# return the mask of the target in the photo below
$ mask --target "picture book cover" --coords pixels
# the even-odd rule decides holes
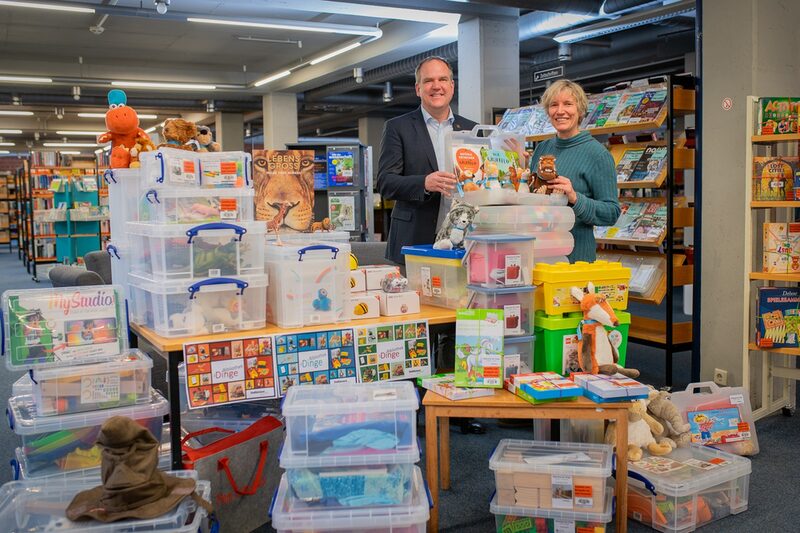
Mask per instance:
[[[602,98],[603,94],[593,94],[588,96],[587,109],[584,118],[581,123],[580,128],[582,130],[587,129],[596,110]]]
[[[354,334],[352,328],[338,328],[329,330],[279,335],[274,337],[276,371],[280,395],[284,395],[290,386],[338,383],[356,383],[357,379]]]
[[[342,149],[335,150],[329,149],[327,156],[327,170],[328,174],[327,183],[328,187],[350,187],[354,186],[356,163],[354,150]]]
[[[738,408],[732,407],[719,409],[691,411],[687,412],[687,420],[690,426],[691,442],[706,445],[715,445],[748,440],[752,437],[749,423],[742,420]]]
[[[594,121],[587,126],[590,128],[597,128],[604,127],[605,125],[621,98],[622,94],[618,92],[610,93],[605,95],[595,111],[592,121]]]
[[[637,163],[645,151],[645,148],[631,148],[625,150],[619,160],[616,166],[616,170],[617,182],[624,182],[628,181]]]
[[[628,181],[655,181],[665,170],[668,154],[666,146],[647,146],[630,175]]]
[[[798,133],[798,110],[800,110],[800,98],[776,97],[764,97],[759,99],[759,120],[760,124],[759,133],[763,135],[786,134],[794,134]]]
[[[754,156],[753,161],[753,168],[752,199],[756,201],[792,201],[798,199],[797,192],[800,192],[800,159],[796,156],[768,157]]]
[[[631,116],[629,123],[653,122],[657,119],[666,101],[668,94],[667,89],[658,89],[656,90],[646,91],[643,95],[637,107]]]
[[[640,382],[620,374],[616,374],[612,376],[597,374],[579,373],[572,373],[571,378],[575,383],[602,399],[629,399],[646,398],[650,389]]]
[[[574,382],[555,373],[555,376],[542,376],[536,379],[526,380],[517,386],[536,400],[547,400],[561,398],[569,398],[583,395],[583,389]]]
[[[466,191],[473,190],[482,184],[483,176],[482,168],[483,162],[481,151],[483,145],[473,144],[454,144],[451,148],[451,155],[453,167],[452,171],[456,176],[461,189]]]
[[[314,150],[253,150],[253,157],[255,204],[255,219],[267,221],[269,231],[292,232],[307,232],[313,222],[314,204]]]
[[[214,342],[186,343],[183,348],[186,365],[186,391],[190,409],[250,401],[251,400],[277,398],[279,394],[275,378],[274,361],[274,340],[272,336],[243,338]]]
[[[488,309],[458,309],[456,313],[456,338],[455,385],[461,387],[476,387],[503,388],[504,367],[503,363],[504,335],[504,316],[502,310]]]
[[[427,321],[376,324],[356,328],[358,375],[360,382],[373,382],[412,378],[431,375],[432,364]]]
[[[498,125],[498,127],[501,131],[509,133],[523,133],[533,112],[533,106],[526,106],[524,107],[507,109]]]
[[[526,135],[541,135],[554,133],[555,129],[550,121],[546,111],[542,105],[532,106],[531,114],[526,127],[524,129],[523,133]]]
[[[478,397],[491,396],[494,394],[494,390],[489,388],[473,388],[457,387],[455,384],[455,375],[451,373],[449,374],[437,374],[424,378],[417,378],[417,385],[434,392],[451,400],[460,400]]]
[[[635,110],[636,110],[645,94],[641,92],[628,92],[623,94],[615,108],[605,124],[606,126],[627,124],[630,120]]]
[[[794,287],[759,287],[757,295],[757,306],[758,310],[756,336],[756,344],[762,348],[789,347],[800,347],[800,288]]]
[[[70,363],[93,362],[110,359],[122,352],[126,344],[127,324],[122,304],[124,296],[117,286],[103,286],[59,288],[18,291],[7,291],[4,295],[4,305],[8,366],[25,368]]]
[[[333,229],[347,231],[356,231],[355,204],[356,197],[352,195],[334,195],[334,193],[329,193],[328,200],[329,216]]]

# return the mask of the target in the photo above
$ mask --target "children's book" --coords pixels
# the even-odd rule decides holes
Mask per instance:
[[[495,390],[488,388],[473,388],[457,387],[455,384],[455,374],[437,374],[429,377],[423,377],[417,378],[417,384],[425,389],[430,390],[451,400],[460,400],[477,397],[492,396]]]
[[[285,198],[292,198],[292,203],[297,207],[296,212],[314,212],[314,150],[253,150],[253,187],[255,191],[255,218],[277,225],[276,231],[285,232],[301,232],[309,230],[313,220],[312,216],[305,217],[305,222],[298,222],[302,217],[294,220],[276,206],[285,205]]]
[[[759,119],[760,127],[759,132],[761,135],[784,134],[796,134],[798,131],[798,111],[800,108],[800,98],[774,97],[765,97],[760,99]]]
[[[456,313],[456,343],[455,386],[462,387],[474,387],[499,388],[503,387],[504,367],[503,363],[504,315],[502,310],[486,309],[458,309]]]
[[[762,348],[793,347],[800,347],[800,288],[794,287],[762,287],[758,288],[757,300],[758,314],[757,319],[756,344]]]
[[[604,127],[620,100],[622,95],[618,92],[614,92],[605,95],[595,111],[592,122],[588,124],[588,128],[597,128]]]
[[[631,148],[624,151],[616,167],[617,182],[624,182],[628,181],[637,163],[646,150],[643,148]]]
[[[632,123],[651,122],[656,120],[666,101],[668,92],[667,89],[657,89],[659,90],[647,91],[643,94],[637,107],[631,116],[629,122]]]
[[[606,122],[605,126],[618,125],[622,125],[626,124],[630,121],[633,114],[639,105],[645,93],[639,92],[629,92],[623,94],[620,100]]]
[[[585,116],[580,126],[581,130],[587,129],[596,110],[602,98],[603,94],[593,94],[588,96],[587,108]]]
[[[628,181],[655,181],[665,170],[668,152],[666,146],[647,146],[630,175]]]
[[[549,118],[545,109],[540,105],[536,105],[531,107],[531,113],[527,125],[522,133],[526,135],[538,135],[556,132]]]

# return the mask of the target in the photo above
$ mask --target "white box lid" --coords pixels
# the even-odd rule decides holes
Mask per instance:
[[[316,416],[337,415],[345,413],[376,413],[417,410],[419,406],[419,399],[414,385],[409,381],[391,381],[387,382],[352,384],[348,383],[307,386],[293,386],[289,388],[283,401],[282,410],[284,417],[297,416]]]
[[[145,353],[137,349],[133,349],[124,352],[111,361],[85,365],[36,369],[31,370],[32,376],[34,381],[57,379],[66,376],[82,375],[86,376],[104,373],[118,373],[126,371],[136,370],[151,369],[153,365],[152,359]]]

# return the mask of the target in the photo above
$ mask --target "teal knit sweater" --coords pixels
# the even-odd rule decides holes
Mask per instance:
[[[609,226],[615,223],[620,214],[614,161],[608,150],[591,136],[588,132],[584,131],[569,139],[551,138],[541,142],[537,145],[531,160],[531,169],[535,172],[541,155],[552,155],[556,157],[556,169],[559,175],[569,178],[577,195],[577,201],[572,206],[576,219],[572,232],[576,246],[569,256],[570,262],[581,261],[593,262],[596,258],[596,245],[593,232],[593,226]]]

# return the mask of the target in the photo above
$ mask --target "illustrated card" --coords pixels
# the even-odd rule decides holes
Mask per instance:
[[[723,444],[733,442],[749,440],[752,436],[749,423],[742,420],[739,409],[734,407],[719,409],[687,412],[687,418],[690,428],[692,442],[707,445]]]
[[[313,385],[333,383],[356,383],[357,379],[354,338],[353,330],[349,328],[280,335],[275,335],[276,367],[280,395],[284,395],[291,385]]]
[[[396,380],[430,375],[432,366],[428,327],[427,320],[392,324],[378,324],[354,328],[356,332],[358,361],[359,382],[370,382]]]

